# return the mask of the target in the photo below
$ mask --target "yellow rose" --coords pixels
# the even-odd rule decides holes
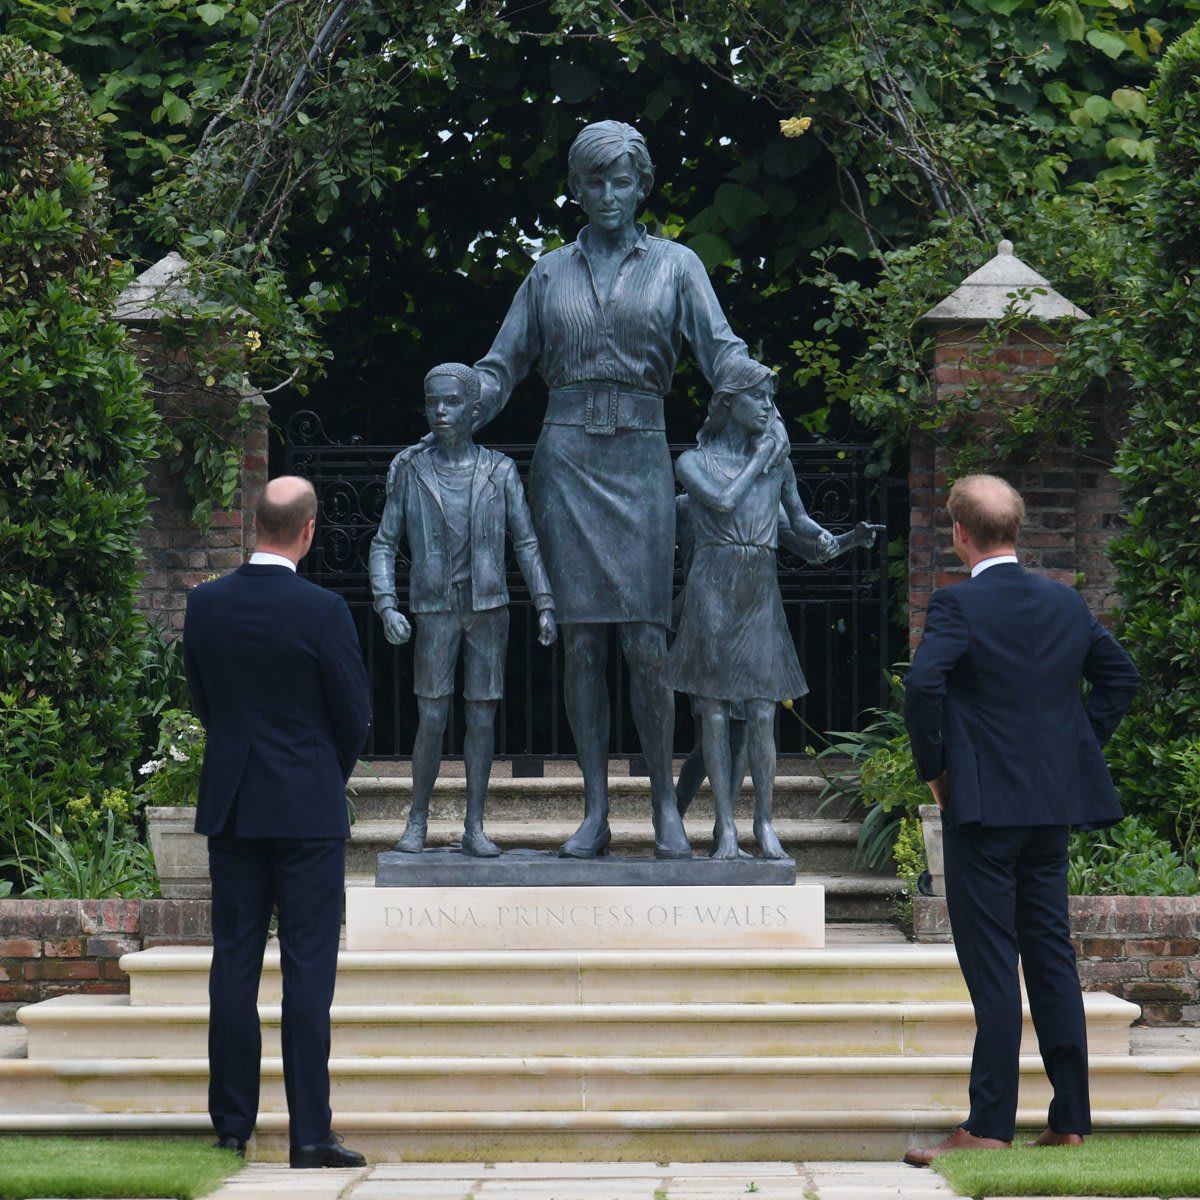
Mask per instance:
[[[793,117],[780,120],[779,125],[780,131],[785,137],[794,138],[802,136],[810,127],[812,123],[812,117]]]

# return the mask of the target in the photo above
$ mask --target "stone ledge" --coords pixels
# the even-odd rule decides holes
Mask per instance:
[[[1149,1025],[1200,1024],[1200,901],[1200,897],[1074,896],[1070,898],[1071,925],[1081,979],[1086,991],[1105,991],[1142,1006],[1142,1021]],[[945,898],[917,896],[914,902],[914,930],[917,940],[924,943],[952,942]]]

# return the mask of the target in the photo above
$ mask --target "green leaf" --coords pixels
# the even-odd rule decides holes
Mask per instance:
[[[1147,102],[1144,92],[1131,88],[1119,88],[1112,93],[1112,103],[1122,112],[1141,117],[1147,114]]]
[[[213,3],[205,3],[198,6],[196,11],[201,20],[210,27],[220,23],[225,17],[228,11],[227,7]]]
[[[1086,34],[1086,41],[1114,61],[1129,49],[1126,39],[1117,33],[1093,29]]]
[[[760,195],[741,185],[730,183],[722,183],[717,189],[714,199],[714,206],[728,227],[735,230],[739,227],[749,224],[765,215],[768,210],[767,203]]]
[[[1108,116],[1110,109],[1110,102],[1101,96],[1090,96],[1084,101],[1083,108],[1094,122],[1102,122]]]
[[[168,118],[172,124],[183,124],[190,120],[192,113],[190,106],[180,97],[171,91],[164,92],[162,105]]]
[[[733,256],[732,248],[724,238],[715,234],[703,233],[688,239],[686,244],[700,259],[709,272],[718,265],[729,261]]]
[[[987,6],[991,11],[999,13],[1005,16],[1009,16],[1023,5],[1024,0],[987,0]]]

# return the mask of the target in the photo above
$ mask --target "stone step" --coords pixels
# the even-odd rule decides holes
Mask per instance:
[[[666,1162],[881,1161],[898,1159],[907,1148],[940,1139],[964,1110],[965,1092],[950,1109],[921,1103],[910,1107],[856,1105],[848,1109],[796,1110],[786,1104],[771,1111],[731,1111],[716,1106],[669,1111],[535,1111],[415,1112],[334,1110],[334,1127],[372,1162]],[[167,1113],[74,1111],[50,1113],[0,1113],[0,1132],[105,1136],[170,1136],[212,1141],[212,1125],[202,1103],[190,1112]],[[1092,1116],[1096,1133],[1200,1132],[1200,1114],[1194,1107],[1174,1108],[1100,1108]],[[287,1161],[288,1118],[281,1112],[261,1112],[247,1157],[260,1161]],[[1017,1112],[1022,1138],[1045,1127],[1046,1111],[1033,1100]]]
[[[967,995],[953,946],[925,947],[904,943],[877,947],[712,953],[704,951],[608,952],[524,951],[488,952],[340,952],[334,1004],[360,1005],[401,1000],[408,1005],[687,1003],[802,1004],[965,1001]],[[211,948],[162,947],[123,955],[120,965],[129,977],[131,1005],[206,1004]],[[280,956],[277,946],[266,952],[259,996],[261,1004],[278,1004],[281,996]]]
[[[964,1054],[970,1051],[976,1030],[970,1002],[784,1004],[708,1003],[420,1005],[376,1003],[332,1006],[332,1055],[345,1060],[398,1055],[428,1059],[447,1057],[568,1059],[626,1057],[889,1056]],[[187,1059],[206,1055],[209,1005],[132,1006],[126,996],[64,996],[22,1009],[19,1018],[28,1031],[29,1060]],[[1128,1055],[1130,1024],[1141,1015],[1137,1005],[1100,993],[1087,996],[1089,1046],[1096,1055]],[[258,1013],[267,1044],[277,1044],[282,1011],[278,1005],[262,1005]],[[1036,1048],[1026,1009],[1026,1047]]]
[[[558,775],[535,778],[494,777],[488,782],[487,821],[525,821],[544,818],[570,824],[573,831],[583,816],[583,781],[579,775]],[[358,821],[405,820],[411,802],[412,776],[355,776],[350,780],[349,797]],[[825,780],[820,774],[780,775],[775,780],[773,806],[776,819],[801,819],[813,817],[837,821],[848,815],[853,803],[842,798],[819,811]],[[646,777],[611,775],[609,779],[610,812],[614,819],[650,823],[650,784]],[[465,812],[465,778],[443,774],[436,782],[430,806],[430,818],[461,823]],[[689,814],[711,829],[713,812],[711,789],[704,785]],[[745,785],[735,811],[748,828],[754,805],[752,787]]]
[[[850,822],[786,818],[775,820],[775,829],[786,850],[794,857],[799,873],[814,874],[854,872],[859,825]],[[578,820],[566,822],[543,817],[523,820],[488,819],[486,832],[503,850],[520,848],[556,850],[576,831]],[[347,850],[347,871],[358,876],[373,873],[378,853],[392,849],[405,827],[404,821],[382,820],[360,820],[355,823]],[[654,847],[653,829],[648,816],[643,819],[610,821],[614,854],[651,855]],[[426,845],[432,848],[460,842],[463,828],[461,816],[454,820],[430,820]],[[712,843],[712,821],[688,818],[685,827],[697,855],[705,854]],[[748,818],[739,828],[742,847],[751,853],[758,852]]]
[[[603,1112],[649,1115],[710,1107],[740,1114],[790,1112],[819,1118],[838,1112],[921,1109],[942,1111],[944,1120],[962,1116],[971,1066],[969,1055],[906,1057],[890,1056],[797,1056],[538,1058],[331,1058],[331,1100],[338,1132],[350,1134],[337,1113],[419,1114],[542,1112],[546,1134],[566,1115]],[[0,1061],[0,1112],[9,1117],[112,1113],[186,1114],[204,1110],[208,1085],[207,1057],[181,1059]],[[1094,1055],[1089,1062],[1092,1107],[1096,1114],[1124,1110],[1189,1112],[1200,1129],[1200,1056],[1150,1058]],[[1052,1094],[1039,1057],[1033,1053],[1020,1059],[1021,1104],[1044,1114]],[[260,1112],[282,1114],[286,1109],[280,1057],[263,1057]]]

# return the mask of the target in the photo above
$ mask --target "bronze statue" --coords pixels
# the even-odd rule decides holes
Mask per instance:
[[[435,367],[425,378],[426,412],[435,444],[429,453],[413,456],[390,474],[383,520],[370,548],[370,584],[388,641],[399,645],[411,637],[411,626],[399,608],[395,578],[396,556],[405,533],[411,550],[410,606],[417,623],[413,678],[420,716],[413,756],[413,799],[406,828],[395,850],[419,854],[425,845],[430,797],[438,773],[460,647],[464,664],[466,811],[462,853],[493,858],[501,852],[483,831],[483,812],[493,756],[496,709],[503,692],[509,613],[504,564],[506,527],[512,536],[516,556],[539,613],[539,641],[549,646],[557,637],[554,601],[517,469],[510,458],[474,443],[471,432],[481,410],[479,373],[464,364],[451,363]]]
[[[776,764],[774,718],[777,701],[803,696],[808,690],[787,626],[777,579],[776,549],[781,505],[793,539],[804,543],[804,557],[822,563],[852,545],[874,543],[874,530],[865,524],[841,542],[807,515],[798,494],[794,470],[788,458],[780,459],[775,429],[774,380],[769,369],[748,359],[732,363],[715,390],[697,448],[682,454],[675,470],[688,495],[694,549],[676,637],[664,674],[668,686],[691,695],[701,722],[702,757],[713,789],[716,819],[712,857],[725,860],[739,856],[730,729],[736,705],[744,708],[746,751],[756,796],[754,833],[764,858],[787,858],[773,826],[773,787]]]
[[[536,363],[550,388],[549,402],[529,477],[531,506],[564,634],[566,707],[585,784],[585,820],[559,851],[565,856],[590,857],[606,852],[610,842],[607,784],[610,709],[606,681],[607,627],[616,624],[629,673],[631,706],[651,782],[656,856],[667,858],[691,857],[671,778],[674,697],[662,678],[671,608],[675,492],[665,432],[662,395],[669,389],[684,338],[708,380],[714,381],[748,358],[745,343],[732,332],[700,259],[684,245],[652,236],[634,220],[653,183],[653,167],[642,136],[630,125],[604,120],[580,131],[568,155],[568,187],[590,221],[574,242],[541,256],[521,285],[489,352],[475,365],[482,378],[481,424],[493,418]],[[774,415],[772,463],[782,460],[788,449],[781,421]],[[398,456],[393,471],[414,455],[411,449]]]

